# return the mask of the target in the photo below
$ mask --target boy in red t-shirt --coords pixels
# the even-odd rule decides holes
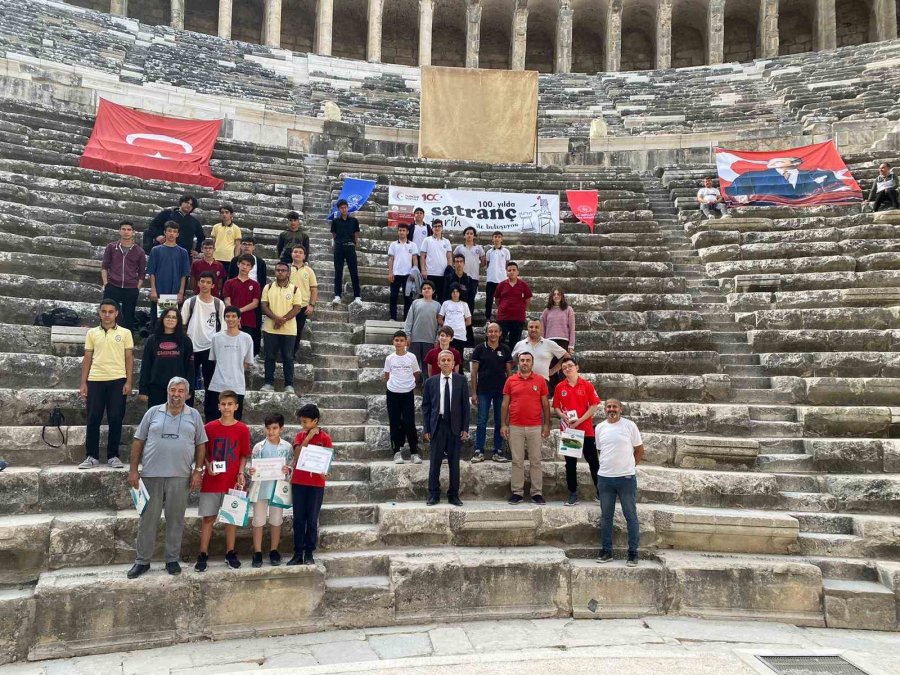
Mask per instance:
[[[316,548],[318,533],[318,520],[324,494],[326,475],[285,467],[285,474],[292,473],[293,535],[294,556],[288,561],[287,566],[304,564],[315,565],[313,552]],[[303,449],[309,445],[332,448],[333,444],[329,435],[319,427],[320,411],[315,404],[305,404],[297,413],[302,429],[295,437],[292,467],[296,466]]]
[[[214,276],[214,283],[211,292],[213,297],[220,297],[223,286],[227,278],[227,273],[223,264],[214,258],[215,241],[211,239],[205,239],[201,247],[202,253],[202,257],[195,259],[191,265],[191,285],[194,295],[200,294],[199,285],[199,281],[200,275],[204,272],[211,272]]]
[[[428,351],[424,359],[422,367],[423,372],[422,382],[431,376],[439,373],[438,357],[441,351],[448,350],[454,355],[454,367],[453,372],[459,373],[462,365],[462,358],[460,352],[451,346],[454,336],[454,331],[452,327],[446,326],[442,326],[438,331],[438,335],[437,346]]]
[[[244,489],[246,464],[251,452],[249,428],[234,417],[238,404],[238,397],[233,391],[228,390],[220,392],[218,406],[222,417],[205,425],[208,438],[207,452],[198,510],[202,520],[201,526],[200,549],[195,567],[198,572],[206,571],[208,564],[208,549],[214,524],[228,490],[233,488]],[[234,570],[242,565],[235,552],[236,526],[225,524],[226,546],[226,564]]]

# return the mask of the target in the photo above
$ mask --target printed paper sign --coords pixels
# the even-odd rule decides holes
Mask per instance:
[[[320,474],[327,474],[330,468],[333,457],[333,450],[331,449],[311,444],[302,449],[296,467],[299,470]]]
[[[585,435],[584,431],[572,428],[568,428],[560,431],[558,453],[564,456],[578,458],[582,457]]]
[[[255,481],[278,480],[284,478],[283,468],[285,464],[285,459],[280,456],[275,458],[259,458],[251,460],[251,466],[254,470],[253,479]]]

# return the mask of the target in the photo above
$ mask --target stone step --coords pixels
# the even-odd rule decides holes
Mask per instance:
[[[765,369],[760,365],[723,365],[724,372],[725,372],[733,377],[748,378],[761,378],[765,377]]]
[[[727,355],[747,355],[752,354],[752,349],[748,344],[744,343],[722,342],[717,341],[713,333],[713,342],[717,347],[720,357]]]
[[[367,549],[377,547],[379,543],[378,526],[374,524],[344,524],[319,529],[319,544],[323,550],[336,551]],[[330,490],[334,482],[329,482],[328,489]]]
[[[316,556],[324,565],[329,577],[362,577],[385,576],[389,573],[390,557],[385,551],[337,551],[335,552],[323,552],[321,556]]]
[[[815,532],[837,534],[854,534],[854,517],[842,514],[794,512],[790,514],[800,522],[800,532]]]
[[[771,386],[771,378],[765,377],[757,377],[737,376],[729,372],[733,389],[742,389],[746,390],[753,389],[769,389]]]
[[[732,379],[732,388],[730,401],[733,403],[777,403],[782,395],[780,392],[771,389],[751,388],[736,388],[735,381],[736,380]],[[739,378],[742,379],[757,379],[755,378]]]
[[[761,421],[784,422],[797,422],[797,412],[795,408],[782,406],[773,407],[759,406],[752,406],[749,410],[751,420]]]
[[[713,342],[717,344],[741,344],[746,345],[747,343],[746,331],[744,330],[739,331],[724,330],[713,332],[712,337]]]
[[[775,475],[777,485],[780,490],[791,492],[804,492],[815,493],[821,491],[818,477],[813,475],[795,474],[788,473],[784,474],[779,473]]]
[[[802,555],[821,556],[835,556],[860,558],[865,556],[864,539],[855,535],[845,534],[800,532],[798,539],[799,551]]]
[[[813,462],[810,456],[803,454],[761,454],[757,456],[756,467],[761,471],[768,472],[789,473],[793,472],[800,473],[807,473],[814,470]]]
[[[866,581],[856,581],[824,578],[822,582],[824,597],[825,616],[828,627],[862,630],[896,630],[898,625],[897,604],[894,591],[879,583]]]
[[[310,386],[305,388],[304,393],[315,394],[356,394],[360,393],[359,380],[317,380]]]
[[[342,381],[347,379],[348,375],[352,375],[357,370],[356,363],[352,367],[348,366],[342,367],[319,367],[315,368],[314,375],[316,381]]]
[[[812,555],[804,558],[821,569],[824,578],[858,581],[878,582],[879,578],[876,561],[869,559],[833,557],[819,557]]]
[[[803,436],[803,426],[797,422],[774,421],[760,421],[751,419],[750,428],[750,437],[773,437],[777,436],[782,437],[797,438]]]
[[[304,359],[304,362],[309,363],[317,367],[317,372],[319,368],[334,369],[340,369],[344,371],[358,369],[358,358],[354,355],[328,354],[313,354],[311,357]]]
[[[720,352],[720,363],[724,366],[753,365],[759,365],[759,355],[751,353],[724,353]]]
[[[323,336],[321,339],[314,339],[311,344],[314,353],[320,355],[336,355],[355,356],[355,345],[348,342],[326,341]]]
[[[833,512],[837,508],[838,500],[832,495],[824,493],[819,493],[780,491],[784,507],[789,510],[794,510],[816,512]]]

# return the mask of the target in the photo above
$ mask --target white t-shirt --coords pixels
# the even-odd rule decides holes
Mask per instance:
[[[388,390],[395,393],[406,393],[414,390],[415,386],[415,374],[421,372],[418,362],[414,354],[408,352],[401,356],[395,353],[388,355],[385,360],[384,368],[384,372],[389,374],[387,385]]]
[[[720,195],[719,189],[713,187],[709,188],[704,187],[699,190],[697,194],[698,198],[704,202],[710,204],[716,203]]]
[[[499,283],[507,279],[506,268],[507,263],[511,260],[511,254],[508,248],[502,247],[499,249],[493,248],[487,249],[486,256],[487,262],[486,281],[492,283]]]
[[[475,281],[479,280],[480,274],[480,259],[485,255],[484,250],[480,245],[476,244],[472,248],[468,248],[464,245],[458,245],[453,252],[454,256],[460,254],[465,257],[465,273]]]
[[[418,246],[411,242],[407,242],[403,243],[396,241],[389,245],[388,255],[393,257],[393,273],[396,275],[408,275],[412,268],[412,257],[419,254]]]
[[[523,352],[531,352],[533,356],[533,372],[538,375],[546,379],[550,379],[550,365],[554,357],[558,359],[567,354],[567,350],[558,345],[556,342],[547,338],[543,338],[535,345],[527,338],[520,341],[514,346],[512,354],[514,361],[517,361],[518,355]]]
[[[253,343],[249,334],[242,332],[235,336],[230,336],[223,330],[212,337],[209,359],[216,362],[215,370],[208,388],[212,391],[221,392],[229,389],[240,395],[244,395],[246,391],[244,364],[251,365],[253,361]]]
[[[417,247],[421,251],[423,243],[428,236],[428,224],[424,222],[420,225],[416,223],[411,240]]]
[[[644,444],[637,426],[630,420],[622,417],[616,424],[610,424],[606,419],[598,424],[595,429],[597,450],[599,454],[599,463],[598,476],[607,477],[619,477],[635,475],[636,471],[634,456],[634,447]]]
[[[426,276],[442,276],[447,266],[447,253],[451,252],[451,243],[445,238],[437,239],[432,236],[425,239],[420,250],[422,254],[426,254]]]
[[[467,303],[463,301],[458,301],[446,300],[441,306],[439,315],[443,315],[444,319],[443,325],[452,328],[454,332],[454,339],[465,340],[466,332],[465,318],[471,318],[471,313]]]
[[[224,313],[225,305],[224,301],[213,298],[207,303],[197,296],[196,301],[192,298],[184,303],[181,310],[182,320],[187,329],[187,335],[191,339],[195,352],[204,351],[210,349],[212,337],[216,332],[216,305],[219,305],[219,322],[220,330],[225,324]],[[193,312],[191,315],[190,308],[193,303]]]

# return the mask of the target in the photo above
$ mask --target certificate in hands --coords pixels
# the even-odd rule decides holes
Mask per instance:
[[[251,466],[254,470],[253,479],[255,481],[278,480],[284,478],[283,468],[286,460],[282,457],[275,458],[257,458],[251,460]]]
[[[297,463],[296,468],[307,472],[321,474],[327,474],[330,468],[333,457],[333,449],[311,444],[301,450]]]

